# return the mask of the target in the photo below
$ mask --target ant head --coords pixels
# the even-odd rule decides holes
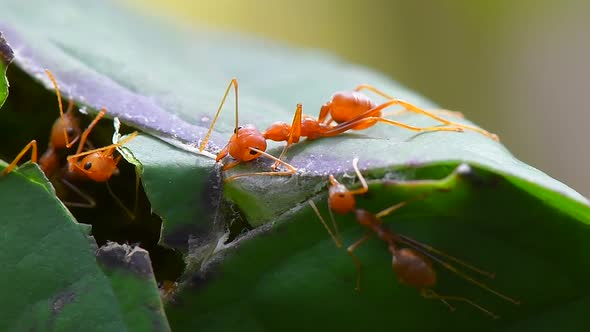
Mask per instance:
[[[394,254],[392,262],[393,269],[401,282],[408,285],[421,289],[434,286],[436,282],[436,273],[432,266],[431,262],[426,258],[413,250],[408,248],[403,248],[396,251]]]
[[[266,144],[266,140],[262,134],[253,126],[247,125],[248,126],[239,127],[231,137],[228,148],[229,150],[229,154],[235,159],[241,161],[249,161],[257,158],[261,155],[260,153],[250,149],[251,147],[261,151],[265,151],[267,146]]]
[[[56,149],[64,149],[68,146],[64,136],[64,130],[68,138],[68,141],[71,142],[82,133],[80,128],[79,121],[76,117],[70,116],[66,113],[63,117],[56,119],[53,125],[50,138],[51,145]]]
[[[86,177],[96,182],[105,182],[109,180],[112,175],[118,171],[117,164],[119,159],[114,159],[111,154],[107,153],[96,152],[85,156],[79,163],[73,164],[77,173]]]
[[[354,210],[355,206],[355,199],[354,194],[349,191],[345,186],[341,184],[330,174],[330,180],[329,197],[328,199],[330,208],[335,212],[339,214],[345,214],[350,212]]]

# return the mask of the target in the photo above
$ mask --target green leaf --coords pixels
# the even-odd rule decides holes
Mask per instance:
[[[77,224],[71,215],[56,197],[51,185],[37,166],[28,164],[9,174],[0,178],[0,210],[2,214],[0,245],[3,249],[0,254],[0,282],[5,285],[0,302],[0,331],[27,331],[31,330],[54,331],[168,331],[169,327],[163,312],[147,253],[137,248],[136,255],[129,255],[133,266],[140,266],[141,270],[113,265],[118,260],[106,258],[103,247],[98,252],[101,269],[95,258],[94,252],[96,245],[93,238],[89,238],[89,226]],[[0,170],[4,169],[6,163],[1,163]]]
[[[215,230],[219,233],[224,233],[224,224],[219,219],[216,223],[216,208],[219,204],[220,196],[215,194],[221,186],[214,170],[214,160],[203,158],[196,158],[192,155],[177,149],[150,136],[142,135],[125,146],[132,151],[132,156],[127,159],[138,165],[143,179],[143,185],[150,201],[154,212],[162,217],[163,225],[160,237],[160,243],[186,252],[191,238],[206,239],[219,234],[210,233]]]
[[[0,32],[0,92],[0,106],[1,108],[8,95],[8,81],[6,78],[6,69],[8,65],[12,60],[14,56],[12,50],[7,43],[1,31]]]
[[[590,275],[587,253],[590,248],[590,230],[587,224],[578,222],[574,213],[565,213],[528,194],[506,179],[482,169],[472,169],[464,165],[442,180],[410,182],[384,179],[371,181],[368,196],[358,202],[360,206],[375,212],[395,203],[422,195],[428,195],[424,199],[410,204],[384,220],[390,229],[428,244],[496,274],[493,280],[470,273],[496,290],[521,301],[522,305],[515,305],[477,287],[451,273],[435,263],[439,281],[435,290],[440,294],[466,297],[502,317],[495,320],[465,303],[451,302],[457,309],[452,313],[439,301],[421,298],[417,290],[399,283],[391,268],[391,257],[385,244],[374,236],[355,251],[363,265],[361,276],[362,291],[355,292],[355,267],[345,250],[336,247],[308,205],[302,205],[217,251],[184,285],[174,301],[167,303],[167,314],[175,331],[236,329],[255,331],[284,330],[335,330],[356,331],[391,326],[404,331],[458,330],[462,331],[505,330],[520,330],[553,331],[558,328],[573,330],[590,322],[584,311],[589,302],[590,288],[585,281]],[[352,217],[336,216],[345,247],[362,237],[365,232]],[[327,218],[325,194],[318,204]],[[439,171],[432,168],[422,170],[425,176]]]
[[[254,123],[262,129],[275,121],[291,121],[296,102],[303,102],[305,113],[315,114],[332,93],[367,82],[425,109],[437,106],[377,73],[311,51],[297,50],[268,42],[204,31],[176,28],[134,14],[109,2],[69,1],[49,4],[40,1],[34,6],[14,0],[3,3],[0,28],[20,51],[16,65],[49,88],[40,71],[44,67],[52,68],[66,94],[94,109],[106,106],[111,114],[186,151],[178,150],[144,135],[128,146],[142,170],[143,184],[155,210],[164,219],[162,243],[182,249],[189,248],[191,268],[185,275],[177,298],[166,307],[174,330],[218,330],[238,327],[242,330],[314,329],[355,330],[387,327],[419,330],[441,328],[470,330],[542,327],[548,329],[575,323],[582,327],[589,322],[581,309],[587,301],[589,269],[587,262],[590,214],[587,200],[572,189],[513,157],[505,147],[477,133],[415,133],[380,124],[360,133],[299,143],[290,150],[287,160],[301,171],[293,177],[245,177],[224,185],[223,192],[257,229],[228,244],[222,231],[225,219],[215,217],[225,212],[213,203],[220,193],[218,171],[207,157],[194,154],[196,144],[200,143],[230,77],[235,76],[240,80],[240,123]],[[335,247],[306,204],[309,198],[325,197],[326,175],[350,173],[350,162],[355,155],[372,181],[369,197],[358,205],[373,212],[426,191],[431,196],[397,213],[392,228],[498,273],[497,280],[489,281],[492,286],[524,302],[515,307],[443,271],[437,292],[467,297],[502,316],[497,322],[463,304],[456,304],[457,312],[450,314],[440,302],[421,299],[413,289],[397,283],[389,265],[392,260],[383,244],[376,240],[362,246],[357,253],[363,262],[363,293],[354,293],[354,268],[346,254]],[[227,142],[234,128],[233,113],[227,109],[221,116],[208,149],[213,153]],[[364,231],[351,217],[341,218],[345,244],[352,244]],[[418,179],[442,179],[463,162],[473,171],[459,173],[447,179],[419,185],[407,181]],[[404,115],[396,119],[418,126],[434,126],[437,122],[419,115]],[[270,162],[260,161],[232,169],[228,174],[269,169]],[[281,145],[272,143],[268,151],[277,156]]]

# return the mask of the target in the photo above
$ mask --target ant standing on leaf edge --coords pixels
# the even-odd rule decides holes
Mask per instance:
[[[392,257],[392,268],[401,283],[416,288],[424,298],[439,300],[451,310],[456,310],[451,302],[460,302],[468,304],[485,314],[495,319],[500,318],[496,314],[473,301],[465,297],[439,294],[433,290],[437,283],[437,274],[433,262],[441,266],[446,270],[464,280],[492,294],[501,299],[516,305],[521,302],[491,288],[484,283],[476,279],[457,266],[491,279],[495,279],[495,274],[481,269],[447,253],[402,234],[390,230],[384,223],[384,218],[390,214],[411,203],[425,198],[426,194],[418,195],[409,199],[392,205],[375,214],[361,208],[357,208],[355,196],[369,192],[369,187],[358,167],[358,158],[354,158],[353,163],[353,168],[361,183],[361,188],[350,190],[336,180],[333,174],[329,176],[328,210],[331,216],[332,228],[325,221],[313,200],[308,200],[309,204],[338,248],[342,248],[342,242],[335,219],[332,212],[342,215],[353,213],[357,222],[367,230],[365,235],[347,247],[347,252],[350,256],[356,268],[356,290],[360,292],[362,261],[353,253],[356,249],[372,237],[376,237],[384,243]]]
[[[298,143],[301,137],[306,137],[310,139],[337,136],[349,130],[364,130],[379,122],[418,132],[434,132],[443,131],[462,132],[466,130],[476,131],[497,141],[497,136],[480,128],[447,120],[431,112],[424,110],[404,101],[394,98],[367,84],[359,85],[354,91],[337,93],[322,107],[318,119],[302,114],[302,105],[298,104],[291,124],[279,121],[272,124],[264,132],[260,132],[255,126],[251,124],[240,126],[239,121],[238,81],[234,78],[230,82],[226,89],[216,113],[204,138],[199,147],[199,152],[203,152],[208,142],[229,93],[233,86],[235,98],[235,124],[234,131],[228,142],[216,156],[217,163],[229,155],[234,160],[222,166],[222,170],[226,171],[242,163],[251,161],[263,156],[274,161],[272,171],[262,172],[252,172],[233,175],[225,179],[226,183],[239,177],[248,176],[288,176],[296,173],[298,169],[283,160],[289,147],[293,144]],[[405,109],[394,113],[411,112],[424,115],[441,122],[442,126],[418,127],[382,117],[382,110],[393,106],[401,106]],[[267,140],[287,142],[278,158],[266,153]],[[378,106],[359,92],[364,89],[369,90],[389,100]],[[458,116],[458,114],[447,111],[437,111],[442,114]],[[275,171],[281,165],[285,167],[287,171]]]

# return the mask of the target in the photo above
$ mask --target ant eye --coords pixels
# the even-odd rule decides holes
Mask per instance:
[[[234,134],[236,134],[238,130],[239,130],[243,127],[242,126],[238,126],[238,127],[234,129]]]
[[[85,171],[86,170],[88,170],[92,167],[92,163],[91,162],[87,162],[84,166]]]
[[[74,135],[75,133],[75,129],[71,127],[68,127],[66,130],[67,136],[70,137]]]
[[[255,155],[259,152],[252,150],[250,150],[250,154],[253,155]]]

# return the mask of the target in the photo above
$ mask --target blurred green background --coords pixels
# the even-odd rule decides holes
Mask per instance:
[[[464,112],[468,118],[485,128],[500,135],[503,142],[517,157],[568,184],[586,196],[590,196],[590,176],[586,174],[589,163],[587,130],[590,116],[583,98],[590,96],[590,1],[580,0],[553,1],[509,0],[405,0],[367,0],[363,1],[341,0],[242,0],[191,1],[185,0],[126,0],[139,8],[187,22],[228,31],[234,31],[287,42],[295,46],[319,48],[335,54],[351,62],[368,66],[388,75],[438,103],[441,107]]]

